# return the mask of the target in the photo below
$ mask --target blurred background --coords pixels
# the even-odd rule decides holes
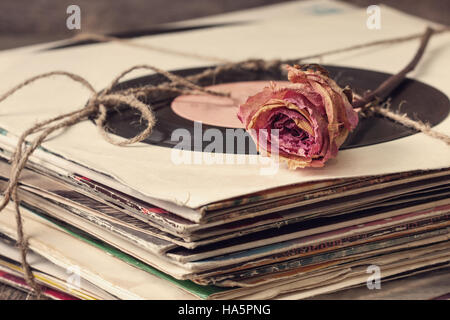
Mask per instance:
[[[81,8],[81,24],[83,32],[92,32],[113,35],[139,31],[144,32],[160,24],[251,8],[285,2],[293,0],[150,0],[10,0],[0,0],[0,50],[67,38],[73,36],[79,31],[67,29],[65,23],[68,16],[66,10],[69,5],[76,4]],[[372,4],[384,4],[392,7],[439,23],[450,24],[450,0],[421,0],[417,1],[405,0],[388,0],[384,1],[366,0],[339,0],[357,6],[366,7]]]

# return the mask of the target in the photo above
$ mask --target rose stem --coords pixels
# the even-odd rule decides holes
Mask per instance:
[[[387,98],[389,94],[401,84],[405,78],[408,73],[415,69],[423,54],[425,50],[430,38],[434,31],[432,28],[428,27],[427,28],[421,39],[421,43],[413,59],[401,71],[385,80],[378,88],[365,94],[362,99],[357,100],[353,102],[353,108],[362,108],[362,110],[368,107],[368,103],[369,103],[376,99],[383,100]]]

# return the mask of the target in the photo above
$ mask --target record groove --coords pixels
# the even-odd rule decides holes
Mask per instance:
[[[392,94],[391,108],[396,111],[401,103],[401,111],[408,114],[412,119],[418,119],[433,126],[437,125],[448,116],[450,109],[450,102],[448,97],[437,89],[421,82],[411,79],[406,79]],[[180,141],[172,141],[171,136],[174,129],[185,128],[190,132],[192,141],[190,150],[194,150],[194,122],[177,115],[170,106],[175,96],[168,95],[164,97],[147,97],[142,101],[151,105],[155,113],[157,122],[150,137],[142,142],[146,143],[171,148],[177,145]],[[357,127],[349,136],[341,148],[346,149],[372,145],[390,141],[411,135],[417,132],[385,118],[377,116],[366,118],[361,118]],[[329,71],[332,78],[341,86],[349,85],[356,93],[363,94],[365,90],[374,89],[391,75],[386,73],[360,69],[334,66],[325,66]],[[108,113],[107,127],[111,133],[126,138],[131,138],[144,129],[145,123],[140,123],[140,115],[128,107],[122,106]],[[224,75],[220,75],[214,79],[214,84],[246,81],[269,80],[286,80],[286,75],[274,71],[260,72],[250,72],[243,70],[234,70]],[[149,76],[139,77],[119,84],[112,90],[119,90],[151,84],[156,85],[167,80],[163,76],[155,74]],[[196,74],[208,68],[194,68],[174,71],[174,74],[185,76]],[[249,138],[245,150],[239,150],[235,146],[234,153],[248,153],[256,148]],[[222,132],[223,137],[226,137],[226,128],[202,124],[202,131],[215,128]],[[207,79],[199,84],[204,86],[213,85],[213,79]],[[202,150],[212,142],[203,140]]]

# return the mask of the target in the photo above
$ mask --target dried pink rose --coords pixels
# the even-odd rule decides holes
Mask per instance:
[[[291,84],[285,87],[278,87],[273,83],[255,95],[248,98],[247,102],[239,106],[238,117],[248,131],[252,131],[258,135],[252,134],[259,150],[269,154],[273,144],[277,144],[279,160],[286,161],[290,169],[309,167],[322,167],[326,161],[337,156],[339,147],[343,144],[348,135],[356,126],[358,122],[358,115],[353,109],[351,103],[351,93],[341,88],[321,69],[316,71],[311,69],[304,71],[298,66],[288,66],[288,78]],[[259,143],[257,138],[261,129],[269,133],[265,143]],[[270,132],[274,129],[279,129],[279,135],[271,137]],[[270,141],[274,138],[278,141]]]

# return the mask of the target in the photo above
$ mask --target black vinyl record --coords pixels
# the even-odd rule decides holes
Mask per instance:
[[[421,82],[411,79],[406,79],[391,95],[391,109],[396,110],[401,105],[401,112],[406,113],[413,119],[418,119],[433,126],[438,124],[448,116],[450,109],[450,102],[448,97],[443,93],[435,88]],[[376,144],[394,140],[417,133],[413,130],[380,116],[372,116],[367,118],[361,118],[357,127],[348,137],[341,149],[348,149]],[[175,96],[164,96],[142,98],[144,103],[150,104],[156,116],[157,122],[150,137],[142,142],[171,148],[177,145],[180,141],[172,141],[171,136],[174,129],[184,128],[190,132],[194,140],[194,122],[176,115],[170,106]],[[334,80],[342,87],[349,85],[355,93],[362,95],[367,90],[373,90],[391,75],[384,73],[361,69],[333,66],[325,66]],[[145,123],[141,123],[139,114],[134,110],[124,106],[109,112],[107,126],[111,133],[126,138],[132,138],[145,127]],[[205,86],[215,84],[246,81],[271,80],[286,80],[286,76],[277,71],[257,72],[235,70],[231,72],[212,79],[205,79],[200,85]],[[161,75],[155,74],[134,79],[120,83],[112,90],[117,90],[143,86],[150,84],[156,85],[167,80]],[[174,74],[185,76],[196,74],[208,68],[194,68],[174,71]],[[249,144],[244,151],[234,150],[234,153],[248,153],[256,149],[253,143],[249,138]],[[220,130],[225,138],[225,128],[202,124],[203,131],[213,128]],[[211,142],[203,141],[203,148]],[[194,146],[193,140],[190,145]]]

